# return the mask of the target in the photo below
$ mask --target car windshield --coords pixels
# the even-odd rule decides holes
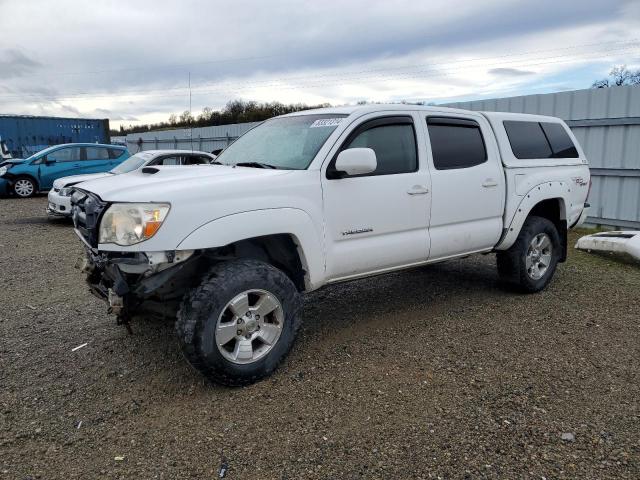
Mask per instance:
[[[346,115],[332,114],[318,114],[316,115],[302,115],[276,118],[266,121],[243,135],[225,149],[216,159],[223,164],[285,169],[306,169],[326,140]]]
[[[130,172],[139,168],[145,164],[154,156],[150,153],[146,152],[139,152],[118,165],[109,172],[116,174],[121,174]]]

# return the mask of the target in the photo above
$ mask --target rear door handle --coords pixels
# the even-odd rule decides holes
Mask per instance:
[[[411,189],[406,192],[410,195],[420,195],[427,194],[429,193],[429,189],[423,186],[419,185],[414,185]]]
[[[485,180],[482,185],[483,187],[488,188],[494,187],[498,185],[498,182],[493,179],[489,178]]]

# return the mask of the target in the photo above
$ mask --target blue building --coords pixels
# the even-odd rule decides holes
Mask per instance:
[[[0,137],[14,158],[25,158],[49,146],[66,143],[110,143],[109,132],[109,119],[90,119],[12,115],[0,115]]]

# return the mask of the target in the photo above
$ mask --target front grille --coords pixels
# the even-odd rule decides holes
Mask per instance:
[[[71,197],[71,202],[72,216],[75,228],[92,247],[98,247],[98,230],[100,218],[108,204],[104,202],[95,194],[81,190],[75,189]]]

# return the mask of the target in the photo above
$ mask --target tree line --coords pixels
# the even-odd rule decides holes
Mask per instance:
[[[131,133],[138,133],[156,130],[163,130],[179,128],[202,127],[262,121],[280,115],[315,108],[329,107],[331,104],[307,105],[302,103],[290,104],[285,104],[278,102],[271,102],[261,103],[254,101],[233,100],[229,102],[220,110],[215,110],[206,106],[196,117],[188,110],[178,115],[172,113],[166,121],[152,124],[121,126],[119,130],[112,130],[110,135],[125,135]]]

